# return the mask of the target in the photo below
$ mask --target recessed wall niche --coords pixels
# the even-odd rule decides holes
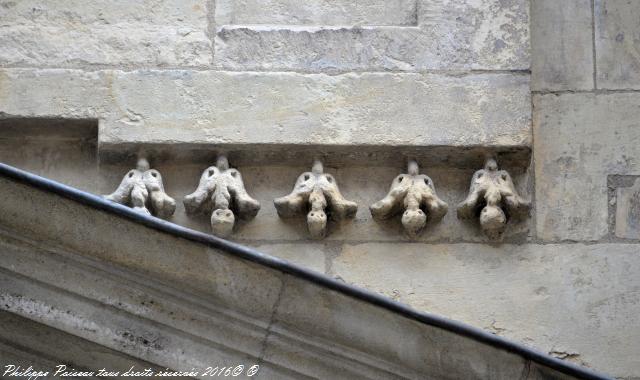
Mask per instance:
[[[60,182],[83,190],[95,193],[98,189],[97,182],[98,177],[97,160],[98,119],[80,119],[13,117],[0,117],[0,162],[8,164]]]

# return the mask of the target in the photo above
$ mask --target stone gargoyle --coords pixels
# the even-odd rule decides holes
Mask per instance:
[[[416,238],[425,227],[428,219],[432,221],[439,221],[448,212],[448,205],[437,196],[432,179],[426,175],[419,173],[419,167],[416,161],[412,160],[408,163],[407,174],[401,174],[394,179],[387,195],[381,200],[370,206],[370,210],[374,219],[381,220],[390,218],[402,212],[401,222],[407,235],[412,238]]]
[[[327,233],[327,215],[336,221],[354,217],[357,210],[357,204],[344,198],[339,189],[335,179],[332,175],[324,173],[323,164],[317,159],[313,164],[312,171],[303,173],[298,177],[293,190],[289,195],[275,199],[274,204],[280,217],[286,218],[306,213],[308,229],[312,238],[321,240]]]
[[[170,217],[174,213],[176,206],[175,200],[165,193],[162,178],[158,171],[150,168],[149,162],[144,158],[139,158],[137,162],[136,168],[131,170],[125,175],[117,189],[111,194],[103,196],[108,200],[131,207],[136,211],[146,214],[151,214],[158,217],[165,218]]]
[[[236,169],[230,168],[226,156],[219,156],[215,166],[208,167],[202,174],[197,188],[193,193],[186,196],[183,202],[187,213],[201,212],[206,213],[212,212],[211,217],[211,225],[214,234],[221,237],[227,237],[232,233],[235,222],[235,215],[242,219],[248,220],[254,218],[260,209],[260,203],[249,195],[246,190],[240,172]]]
[[[511,216],[522,216],[530,210],[530,202],[524,199],[517,193],[511,177],[505,170],[499,170],[495,158],[490,158],[486,160],[484,168],[475,172],[472,178],[468,197],[458,205],[457,214],[459,219],[470,219],[478,217],[483,231],[491,240],[499,240],[506,228],[507,222]]]

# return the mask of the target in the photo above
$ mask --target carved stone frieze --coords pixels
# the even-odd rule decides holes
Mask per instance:
[[[186,196],[183,201],[187,213],[193,213],[200,212],[207,213],[211,212],[211,224],[213,232],[216,236],[227,237],[232,233],[236,215],[242,219],[251,219],[256,216],[260,208],[260,203],[249,195],[246,190],[240,173],[237,169],[229,167],[228,159],[224,156],[219,156],[216,165],[208,168],[202,174],[197,188],[193,193]]]
[[[324,173],[322,161],[316,160],[313,165],[312,171],[303,173],[298,177],[293,190],[289,195],[275,199],[274,204],[280,217],[286,218],[301,214],[307,213],[307,223],[311,238],[320,239],[326,235],[328,216],[337,221],[354,217],[357,210],[357,204],[344,198],[339,189],[335,179],[332,175]]]
[[[125,175],[117,189],[113,193],[103,196],[108,200],[132,207],[136,211],[146,214],[151,214],[158,217],[167,218],[174,214],[176,205],[175,200],[165,193],[163,183],[162,177],[158,171],[150,168],[149,162],[144,158],[139,158],[137,162],[136,168],[131,170]]]
[[[372,217],[377,220],[388,219],[402,212],[401,221],[405,231],[412,238],[416,238],[425,227],[428,219],[434,221],[439,221],[448,212],[448,205],[437,196],[433,182],[427,175],[419,174],[419,167],[416,161],[412,160],[408,163],[407,174],[401,174],[394,179],[387,195],[381,200],[370,206]]]
[[[484,168],[475,172],[472,178],[468,197],[458,205],[457,214],[459,219],[472,219],[478,217],[483,231],[491,240],[499,240],[506,228],[507,223],[510,217],[526,214],[530,208],[530,202],[521,197],[516,190],[511,177],[505,170],[499,170],[495,158],[489,158],[486,162]]]

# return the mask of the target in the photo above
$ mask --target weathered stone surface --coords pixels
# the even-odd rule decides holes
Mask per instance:
[[[159,72],[118,73],[113,92],[117,110],[127,110],[141,119],[133,121],[122,111],[105,130],[101,142],[133,142],[144,138],[147,142],[256,143],[323,144],[460,145],[477,144],[496,145],[527,145],[530,139],[530,107],[527,76],[515,76],[507,74],[453,77],[430,74],[351,74],[336,76],[277,73]],[[387,99],[406,99],[411,101],[391,102]]]
[[[443,0],[439,1],[419,0],[419,24],[423,32],[422,42],[425,48],[420,51],[419,67],[429,69],[434,68],[451,69],[526,70],[530,69],[529,0]]]
[[[538,237],[547,241],[562,240],[599,240],[608,236],[607,176],[615,174],[640,174],[640,122],[640,93],[614,93],[600,95],[588,94],[539,95],[534,96],[534,146],[535,158],[537,231]]]
[[[529,146],[531,137],[530,122],[531,109],[528,76],[505,74],[473,74],[458,76],[431,74],[395,74],[369,73],[332,76],[289,73],[238,73],[203,71],[99,71],[7,69],[0,71],[0,109],[7,114],[30,116],[90,117],[103,119],[99,139],[101,144],[118,143],[185,143],[244,144],[271,143],[337,145],[446,145]]]
[[[627,187],[619,187],[616,189],[615,208],[615,233],[616,237],[628,239],[640,239],[640,177],[637,177],[631,186]]]
[[[640,89],[640,8],[635,1],[623,0],[595,0],[595,39],[597,63],[597,82],[599,88],[610,89]]]
[[[96,169],[97,151],[98,121],[89,119],[85,120],[38,118],[4,118],[0,116],[0,161],[7,164],[47,177],[77,188],[94,193],[99,193],[98,180],[99,175]],[[118,179],[113,182],[117,183]]]
[[[185,1],[171,0],[158,2],[146,0],[124,1],[97,1],[89,3],[83,1],[57,2],[31,0],[18,2],[3,1],[1,5],[0,22],[3,26],[0,31],[0,65],[9,66],[67,67],[112,65],[117,67],[140,66],[148,67],[167,66],[201,66],[210,64],[212,59],[212,46],[207,34],[209,26],[207,22],[207,0],[191,0]]]
[[[215,45],[215,65],[225,69],[238,70],[255,70],[320,72],[329,71],[343,72],[345,71],[416,70],[418,65],[418,56],[423,48],[420,45],[420,29],[414,28],[386,27],[382,28],[360,27],[353,28],[349,27],[265,26],[225,26],[217,30]]]
[[[332,274],[352,283],[384,294],[416,308],[467,322],[499,335],[515,339],[579,364],[587,363],[616,377],[632,377],[637,375],[637,360],[630,352],[639,351],[640,331],[631,328],[640,312],[640,280],[637,275],[640,267],[637,245],[630,244],[511,245],[494,246],[470,244],[436,245],[361,244],[345,246],[342,252],[332,263]]]
[[[530,65],[523,59],[515,58],[506,53],[502,55],[489,51],[480,54],[471,47],[462,52],[447,45],[445,41],[433,40],[438,36],[430,36],[420,29],[414,28],[386,27],[331,28],[325,27],[280,27],[230,26],[219,29],[216,36],[215,53],[215,64],[219,67],[232,70],[258,70],[319,72],[372,71],[399,71],[442,70],[448,69],[455,70],[484,69],[492,70],[526,69]]]
[[[255,248],[259,251],[288,261],[306,268],[314,270],[321,273],[325,273],[326,262],[326,247],[321,244],[316,244],[311,243],[307,244],[263,244],[255,245]]]
[[[43,117],[76,119],[81,118],[89,118],[96,119],[104,117],[110,110],[109,104],[112,90],[113,74],[99,71],[92,72],[77,70],[53,69],[40,70],[36,69],[0,69],[0,111],[5,114],[23,117]]]
[[[593,77],[594,68],[593,60],[592,22],[591,0],[533,0],[531,4],[531,29],[532,89],[538,91],[583,90],[590,90],[594,88]]]
[[[0,335],[2,339],[0,346],[0,358],[2,358],[2,374],[6,377],[11,377],[6,373],[8,365],[21,366],[20,373],[31,366],[38,371],[49,371],[51,375],[61,363],[67,363],[68,358],[73,358],[73,365],[77,368],[108,368],[113,372],[118,371],[123,374],[133,366],[140,368],[151,368],[155,371],[163,369],[148,362],[141,361],[115,350],[109,349],[78,337],[19,316],[6,311],[0,311]],[[68,364],[68,369],[72,367]]]
[[[215,64],[226,69],[239,70],[288,70],[317,72],[322,71],[377,71],[381,70],[410,71],[430,69],[453,70],[475,69],[498,70],[529,69],[528,0],[516,0],[507,5],[497,0],[482,2],[469,1],[421,2],[418,7],[420,27],[352,27],[248,25],[218,25],[215,46]]]
[[[356,2],[348,0],[327,1],[323,0],[313,0],[301,2],[294,0],[217,0],[215,8],[215,21],[217,25],[242,24],[272,24],[297,25],[415,25],[417,21],[417,12],[418,0],[369,0],[365,2]]]
[[[293,357],[287,355],[287,347],[308,339],[304,331],[297,334],[285,333],[292,326],[313,326],[314,333],[323,344],[318,345],[321,351],[333,346],[343,354],[329,359],[344,370],[338,378],[351,379],[355,378],[414,379],[430,378],[437,379],[470,379],[517,378],[524,363],[503,351],[489,350],[453,336],[448,332],[441,332],[431,328],[427,331],[420,331],[420,325],[407,318],[393,320],[393,324],[381,323],[385,315],[384,309],[356,302],[351,298],[327,289],[311,286],[292,276],[286,276],[284,288],[271,325],[271,333],[267,339],[265,359],[298,365],[314,370],[314,378],[335,378],[322,363],[328,360],[324,355],[310,356],[303,353]],[[490,352],[502,366],[501,370],[484,365],[477,365],[480,359]],[[451,342],[448,349],[423,349],[428,346],[437,346],[442,342]],[[304,307],[302,300],[314,300],[313,313]],[[343,359],[357,357],[357,362],[350,365]],[[375,373],[384,368],[386,374],[381,377]],[[395,363],[405,363],[404,368]],[[376,356],[383,359],[372,360]]]

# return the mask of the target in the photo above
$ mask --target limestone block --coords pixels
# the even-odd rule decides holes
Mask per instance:
[[[597,82],[599,88],[610,89],[640,89],[640,8],[636,1],[622,0],[595,0],[595,42],[597,54]]]
[[[414,159],[408,162],[407,174],[401,174],[394,179],[388,194],[381,200],[370,206],[371,215],[376,219],[387,219],[398,213],[402,213],[402,224],[406,233],[412,238],[416,238],[426,225],[428,218],[434,221],[440,221],[448,211],[448,205],[437,196],[432,179],[426,175],[420,175],[418,164]]]
[[[419,62],[419,67],[426,69],[476,69],[499,70],[528,70],[530,66],[530,47],[529,24],[530,0],[442,0],[438,1],[428,0],[420,0],[418,8],[419,26],[423,32]]]
[[[313,0],[301,2],[294,0],[217,0],[215,10],[215,21],[217,25],[244,24],[317,25],[415,25],[417,21],[417,6],[418,0],[369,0],[365,2],[356,2],[348,0],[338,0],[329,2],[322,0]]]
[[[472,324],[495,334],[515,340],[581,365],[586,365],[620,378],[637,376],[637,357],[627,354],[640,349],[640,330],[627,327],[634,324],[640,311],[640,295],[636,290],[640,285],[640,258],[636,244],[557,244],[539,245],[425,244],[369,243],[345,246],[341,254],[332,261],[333,274],[347,282],[384,294],[412,307]]]
[[[270,70],[274,71],[287,70],[319,72],[335,71],[400,70],[412,71],[417,69],[419,52],[424,48],[420,46],[420,30],[416,28],[386,27],[354,27],[278,26],[225,26],[217,29],[215,46],[215,64],[225,69],[238,70]]]
[[[423,146],[427,145],[516,147],[529,146],[531,138],[531,107],[528,75],[507,74],[471,74],[459,76],[409,73],[368,73],[331,76],[319,74],[306,75],[295,73],[242,73],[172,70],[146,70],[125,72],[109,70],[89,72],[79,70],[39,69],[2,69],[0,75],[0,109],[10,115],[100,118],[101,122],[99,139],[102,150],[109,145],[130,143],[253,144],[357,145]]]
[[[186,1],[170,0],[158,2],[149,0],[121,1],[94,1],[89,3],[77,0],[61,2],[29,0],[17,2],[4,2],[0,22],[4,27],[0,29],[0,65],[13,66],[65,67],[98,66],[108,65],[121,67],[134,66],[203,66],[211,63],[211,42],[207,35],[207,0],[190,0]]]
[[[137,71],[133,72],[116,72],[112,89],[115,115],[107,121],[100,137],[101,143],[193,143],[238,144],[371,145],[454,145],[525,146],[530,143],[530,97],[528,76],[505,74],[471,74],[458,77],[434,74],[397,74],[385,73],[347,74],[335,76],[288,73],[250,73],[167,71]]]
[[[536,190],[536,221],[538,237],[547,241],[571,239],[597,241],[608,236],[607,175],[640,175],[640,93],[614,93],[609,94],[586,94],[538,95],[534,97],[534,139]]]
[[[529,70],[529,0],[515,0],[508,3],[496,0],[478,2],[453,0],[438,2],[420,0],[415,10],[418,14],[419,27],[403,26],[393,23],[388,26],[355,26],[318,23],[311,25],[256,25],[250,22],[255,18],[232,20],[230,16],[220,16],[225,20],[217,25],[215,45],[215,64],[219,67],[234,70],[289,70],[318,72],[335,71],[378,71],[382,70],[411,71],[431,69],[442,70]],[[222,7],[222,14],[229,13],[228,7]]]
[[[444,41],[436,41],[419,28],[385,27],[334,27],[225,26],[218,29],[216,36],[215,51],[215,65],[228,70],[255,70],[321,72],[370,71],[415,71],[428,69],[439,70],[451,69],[456,70],[497,70],[526,69],[530,66],[524,59],[516,58],[505,52],[506,58],[489,50],[483,53],[474,52],[471,46],[461,49],[455,44],[449,45]]]
[[[107,72],[97,71],[91,72],[79,70],[51,69],[0,69],[0,109],[3,114],[25,117],[40,117],[63,118],[89,118],[94,119],[103,118],[111,112],[110,94],[112,90],[113,75]]]
[[[592,17],[590,0],[532,0],[531,5],[532,89],[538,91],[585,90],[594,89],[593,76],[594,69],[593,62]]]

